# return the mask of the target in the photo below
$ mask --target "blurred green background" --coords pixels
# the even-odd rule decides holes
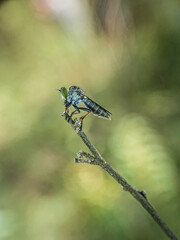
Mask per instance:
[[[28,0],[9,0],[0,2],[0,173],[0,240],[57,240],[90,240],[113,239],[134,240],[167,239],[159,227],[137,202],[118,185],[112,178],[99,168],[85,164],[74,164],[73,159],[80,149],[88,151],[76,134],[60,115],[64,108],[63,102],[56,89],[65,86],[77,85],[86,91],[87,95],[113,113],[112,120],[108,121],[89,115],[84,122],[84,130],[106,160],[136,189],[145,189],[149,200],[161,216],[175,233],[180,236],[180,181],[179,177],[180,163],[180,106],[180,2],[176,0],[145,1],[139,0],[128,1],[122,0],[91,0],[87,1],[73,0]]]

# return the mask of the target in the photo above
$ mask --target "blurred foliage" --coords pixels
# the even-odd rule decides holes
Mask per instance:
[[[180,154],[179,142],[180,136],[180,86],[179,82],[180,70],[180,17],[179,10],[180,4],[178,0],[150,1],[151,2],[137,0],[131,1],[106,0],[70,1],[69,5],[62,1],[54,1],[32,0],[28,2],[20,0],[1,1],[0,8],[0,70],[1,74],[0,91],[0,240],[40,239],[49,240],[55,239],[76,240],[125,239],[123,240],[165,239],[165,236],[148,214],[105,173],[100,169],[93,166],[73,164],[73,158],[80,149],[87,150],[70,127],[61,117],[64,107],[56,88],[63,86],[79,85],[92,98],[113,113],[112,121],[106,121],[90,115],[84,122],[84,128],[91,140],[110,164],[137,189],[145,189],[149,200],[176,234],[180,236],[179,224],[180,224],[179,184]]]

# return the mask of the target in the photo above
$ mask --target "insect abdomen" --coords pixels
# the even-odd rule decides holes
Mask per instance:
[[[90,109],[93,114],[103,118],[109,119],[110,121],[111,117],[111,113],[96,103],[92,100],[86,97],[86,99],[84,101],[85,105]]]

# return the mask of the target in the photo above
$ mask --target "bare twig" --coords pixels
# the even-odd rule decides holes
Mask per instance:
[[[179,240],[167,225],[160,217],[152,206],[147,199],[146,193],[144,190],[140,191],[135,189],[121,176],[105,161],[98,151],[90,141],[87,137],[85,133],[81,130],[81,122],[78,118],[74,120],[70,119],[68,114],[64,112],[62,115],[73,128],[76,132],[78,135],[89,149],[92,154],[92,155],[83,151],[81,151],[77,154],[77,158],[75,158],[75,162],[78,163],[86,163],[94,165],[97,165],[101,167],[107,172],[121,185],[123,189],[131,194],[146,210],[153,218],[161,228],[168,237],[173,240]]]

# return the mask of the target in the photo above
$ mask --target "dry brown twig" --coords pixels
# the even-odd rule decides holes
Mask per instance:
[[[81,126],[82,128],[80,119],[75,118],[77,119],[71,120],[67,112],[63,112],[62,115],[70,125],[71,125],[78,135],[89,149],[92,154],[92,155],[83,151],[80,151],[75,159],[75,163],[86,163],[99,166],[109,173],[111,177],[112,177],[121,185],[123,189],[131,194],[143,207],[152,217],[155,221],[169,238],[173,240],[179,240],[167,225],[157,213],[156,211],[149,202],[147,198],[145,190],[141,191],[135,189],[121,176],[105,161],[98,151],[90,141],[86,135],[83,131],[82,132]]]

